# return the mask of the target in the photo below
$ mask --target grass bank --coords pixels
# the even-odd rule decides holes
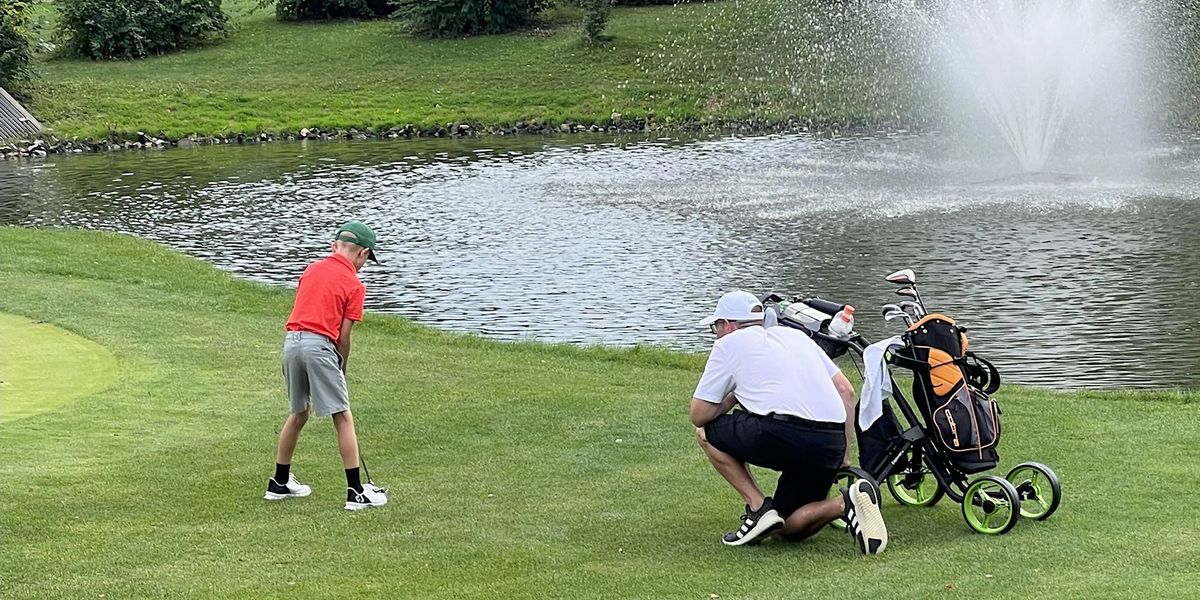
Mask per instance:
[[[591,349],[497,342],[439,332],[394,317],[370,314],[356,332],[350,382],[365,453],[376,479],[393,489],[389,507],[356,515],[341,510],[343,478],[329,421],[316,421],[304,435],[294,463],[315,494],[307,499],[269,504],[260,499],[286,403],[278,367],[282,323],[290,306],[290,292],[235,279],[203,263],[137,239],[99,233],[0,228],[0,311],[53,324],[106,348],[116,360],[113,383],[59,407],[0,424],[0,596],[7,598],[85,597],[259,597],[560,598],[798,598],[847,594],[865,597],[1190,597],[1200,582],[1200,551],[1191,536],[1200,516],[1192,491],[1200,473],[1200,404],[1195,393],[1062,393],[1014,388],[1001,393],[1005,413],[1004,465],[1037,458],[1055,467],[1064,482],[1065,504],[1048,523],[1023,523],[1003,538],[971,535],[951,502],[924,509],[884,505],[893,537],[886,554],[868,559],[856,554],[846,536],[830,530],[805,543],[729,549],[717,539],[739,514],[738,502],[696,449],[685,412],[703,357],[652,350]]]
[[[103,137],[115,133],[129,138],[139,130],[174,137],[239,133],[294,133],[304,128],[338,129],[413,125],[423,127],[463,122],[506,126],[521,121],[609,123],[615,111],[626,120],[652,118],[660,123],[699,120],[779,119],[793,115],[824,123],[893,122],[911,117],[911,91],[893,69],[880,79],[871,50],[864,44],[853,57],[814,53],[812,59],[797,60],[800,47],[817,47],[824,33],[794,26],[800,16],[828,12],[828,4],[819,0],[790,3],[784,20],[777,0],[722,1],[614,10],[608,31],[613,41],[595,48],[582,44],[575,13],[552,11],[541,30],[454,40],[423,40],[401,35],[393,22],[280,23],[269,9],[249,13],[257,0],[226,0],[225,7],[232,17],[230,37],[206,48],[138,61],[43,60],[39,63],[43,76],[28,93],[31,111],[59,136]],[[43,4],[39,14],[52,22],[52,9]],[[764,50],[780,53],[772,57],[760,55]]]

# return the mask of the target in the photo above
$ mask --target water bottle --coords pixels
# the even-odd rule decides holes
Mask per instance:
[[[853,306],[847,305],[834,316],[828,327],[829,333],[833,336],[842,339],[848,339],[853,330],[854,320],[853,315],[855,310]]]

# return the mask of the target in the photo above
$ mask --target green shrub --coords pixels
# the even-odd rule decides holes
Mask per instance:
[[[21,0],[0,0],[0,87],[18,87],[32,76],[32,58],[27,31],[29,19],[29,3]]]
[[[276,15],[279,20],[320,20],[344,18],[374,18],[388,16],[392,11],[389,0],[276,0]]]
[[[577,0],[584,12],[582,27],[585,40],[589,43],[597,43],[604,39],[604,33],[611,11],[613,0]]]
[[[434,37],[454,37],[468,35],[505,33],[529,25],[547,5],[547,0],[392,0],[396,10],[393,16],[401,21],[406,29],[412,33]]]
[[[221,0],[56,0],[59,15],[57,34],[63,41],[66,51],[73,55],[93,59],[138,58],[175,51],[191,47],[213,36],[225,34],[227,19],[221,8]]]

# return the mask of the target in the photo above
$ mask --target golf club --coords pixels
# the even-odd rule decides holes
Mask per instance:
[[[923,306],[916,302],[907,300],[900,302],[897,306],[901,309],[911,313],[914,317],[918,319],[925,316],[926,312]]]
[[[915,290],[911,287],[905,287],[895,290],[897,295],[913,299],[914,303],[918,306],[922,315],[928,314],[927,309],[918,301],[916,301],[919,297]]]
[[[386,494],[388,489],[375,486],[375,485],[371,477],[361,449],[361,445],[358,444],[356,439],[356,445],[358,449],[360,466],[362,466],[363,472],[366,477],[367,483]]]
[[[896,304],[887,304],[882,307],[883,317],[887,322],[899,318],[903,318],[908,325],[911,326],[913,322],[913,318]]]
[[[911,316],[904,312],[899,310],[893,310],[884,313],[883,318],[884,316],[885,321],[889,321],[897,319],[903,319],[908,326],[912,326],[912,321]]]
[[[358,450],[359,457],[359,461],[367,480],[367,482],[373,485],[373,481],[371,477],[361,450],[361,445],[357,443],[356,439],[356,446]]]
[[[890,282],[907,285],[915,285],[916,281],[916,276],[912,269],[903,269],[888,275],[885,279]]]
[[[913,287],[903,287],[896,290],[895,293],[897,295],[909,298],[915,300],[918,298],[918,295]]]
[[[911,289],[911,295],[921,306],[924,313],[924,303],[917,290],[916,280],[916,276],[912,269],[903,269],[890,274],[885,279],[889,282],[904,285],[909,287],[899,289],[895,292],[899,295],[909,296],[908,292],[902,292],[902,290]]]

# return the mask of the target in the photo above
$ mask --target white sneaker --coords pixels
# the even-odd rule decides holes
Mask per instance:
[[[302,484],[298,481],[293,473],[289,473],[288,481],[282,485],[277,482],[272,478],[268,480],[267,490],[264,496],[264,500],[280,500],[295,497],[304,497],[310,495],[312,490],[310,486]]]
[[[752,511],[746,505],[746,512],[742,517],[742,522],[739,529],[725,534],[722,539],[724,544],[732,546],[755,544],[783,527],[785,521],[773,507],[773,501],[771,497],[766,497],[761,507],[756,511]]]
[[[855,540],[863,554],[878,554],[886,548],[888,541],[887,530],[880,509],[880,498],[878,489],[871,483],[863,479],[853,481],[848,490],[842,490],[846,503],[844,518],[848,524],[847,531]]]
[[[362,483],[363,492],[359,493],[351,488],[347,488],[347,499],[344,509],[354,511],[361,510],[366,508],[383,506],[387,504],[387,490],[384,488],[380,488],[370,483]]]

